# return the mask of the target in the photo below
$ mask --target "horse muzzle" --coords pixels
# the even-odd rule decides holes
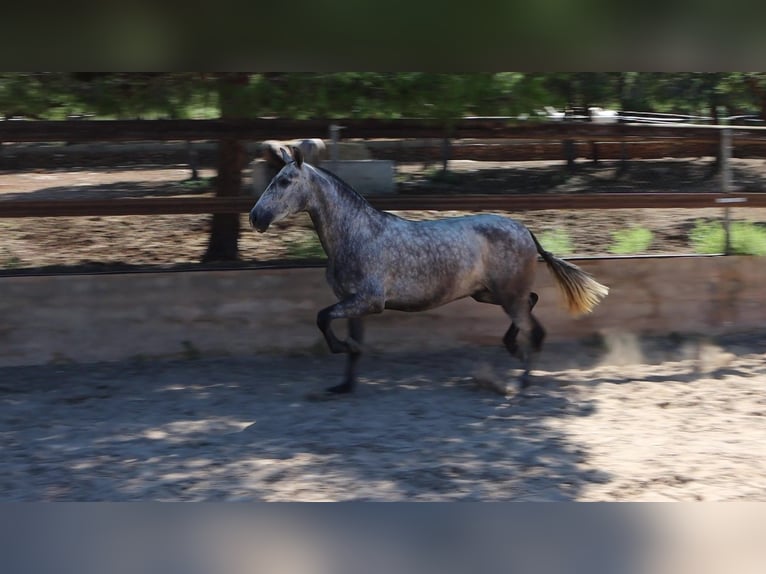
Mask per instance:
[[[274,217],[270,212],[262,209],[257,209],[257,206],[251,210],[249,217],[251,225],[257,232],[262,233],[266,231],[272,222]]]

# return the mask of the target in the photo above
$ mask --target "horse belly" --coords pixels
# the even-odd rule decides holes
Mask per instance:
[[[386,299],[385,308],[403,311],[422,311],[435,308],[470,295],[483,286],[473,265],[463,269],[459,266],[453,266],[445,271],[430,271],[423,269],[417,269],[409,273],[399,273],[386,289]]]
[[[409,312],[418,312],[436,308],[445,304],[455,299],[444,301],[436,301],[431,299],[411,300],[391,300],[387,299],[385,305],[385,309]]]

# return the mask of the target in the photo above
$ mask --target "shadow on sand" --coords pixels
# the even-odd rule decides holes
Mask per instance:
[[[9,455],[2,464],[6,499],[27,500],[463,500],[575,500],[585,482],[609,480],[605,474],[583,466],[588,454],[568,440],[557,421],[591,414],[593,406],[570,389],[542,383],[526,397],[505,398],[475,388],[470,379],[471,357],[436,354],[424,356],[380,356],[367,359],[360,389],[355,395],[327,402],[308,402],[305,393],[322,388],[336,377],[342,364],[330,357],[263,360],[210,360],[12,368],[0,370],[0,396],[8,407],[2,425]]]

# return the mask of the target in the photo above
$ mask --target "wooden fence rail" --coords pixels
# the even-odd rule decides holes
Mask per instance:
[[[436,138],[532,141],[644,142],[650,140],[718,144],[725,140],[726,151],[721,157],[729,158],[731,145],[766,142],[766,127],[691,125],[604,124],[564,122],[517,124],[504,119],[466,118],[448,123],[432,120],[401,119],[397,120],[293,120],[271,119],[229,120],[110,120],[75,121],[0,121],[0,142],[50,142],[209,141],[229,142],[300,137],[327,137],[331,125],[341,125],[345,139],[417,139]],[[486,195],[474,194],[469,189],[460,195],[432,195],[371,197],[371,202],[379,208],[387,210],[496,210],[519,211],[558,209],[691,208],[723,207],[728,217],[728,207],[732,205],[766,207],[766,193],[728,193],[728,186],[724,184],[720,193],[627,193]],[[248,212],[255,201],[253,197],[237,195],[237,189],[226,189],[216,197],[107,199],[89,200],[0,200],[0,218],[172,214],[192,213],[235,214]],[[219,181],[239,181],[238,161],[222,161],[219,166]]]
[[[369,198],[373,205],[382,210],[453,210],[476,211],[487,210],[518,211],[600,209],[640,209],[685,208],[694,209],[720,207],[724,205],[766,207],[766,193],[740,193],[734,194],[708,193],[591,193],[587,194],[522,194],[504,195],[498,194],[375,196]],[[0,218],[99,216],[113,216],[170,214],[248,213],[256,201],[253,197],[241,196],[237,197],[101,199],[76,200],[24,200],[0,201]]]
[[[342,134],[344,138],[376,139],[429,138],[477,138],[482,139],[553,140],[576,139],[600,141],[621,141],[666,138],[679,138],[691,142],[714,143],[719,141],[719,129],[731,129],[736,143],[766,141],[766,127],[691,125],[603,124],[566,122],[521,124],[495,119],[474,118],[457,120],[448,124],[434,120],[374,120],[368,119],[308,120],[260,119],[234,120],[100,120],[76,121],[0,121],[0,142],[38,142],[137,141],[203,141],[227,139],[258,141],[265,139],[286,139],[298,137],[327,137],[331,124],[343,126]]]

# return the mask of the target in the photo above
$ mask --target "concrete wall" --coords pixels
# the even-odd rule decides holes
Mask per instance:
[[[322,166],[342,179],[358,192],[364,195],[374,195],[395,193],[394,162],[389,160],[327,160]]]
[[[0,366],[34,364],[71,360],[80,362],[191,355],[319,352],[325,346],[315,326],[316,311],[335,301],[324,281],[324,269],[305,269],[28,277],[0,277]],[[610,259],[581,261],[582,266],[611,288],[610,296],[590,315],[572,319],[562,309],[556,287],[541,262],[535,288],[541,299],[535,312],[548,331],[549,340],[575,339],[602,332],[665,333],[671,332],[720,333],[762,328],[766,325],[766,259],[744,257],[693,257],[683,258]],[[368,341],[372,348],[388,351],[400,350],[462,348],[472,345],[497,345],[508,324],[500,308],[462,300],[429,312],[412,314],[389,311],[368,321]]]

